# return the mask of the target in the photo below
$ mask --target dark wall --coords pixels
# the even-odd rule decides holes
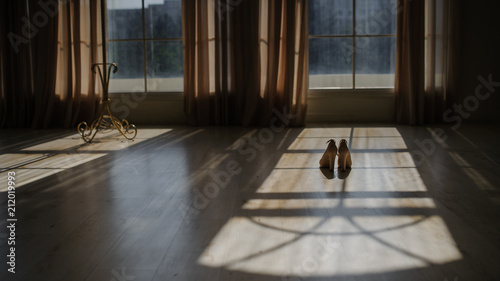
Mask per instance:
[[[462,1],[461,26],[461,41],[459,61],[459,65],[460,69],[459,74],[458,89],[459,95],[458,102],[463,103],[468,96],[474,95],[478,85],[482,85],[477,76],[481,76],[488,80],[488,75],[492,74],[492,81],[498,82],[499,86],[493,87],[494,90],[488,98],[480,100],[476,110],[470,111],[470,116],[463,121],[500,121],[500,1],[496,0],[492,0],[472,1],[467,0]],[[486,95],[487,91],[484,85],[480,93]],[[469,108],[474,108],[473,102],[470,102]],[[469,102],[473,98],[468,98]]]

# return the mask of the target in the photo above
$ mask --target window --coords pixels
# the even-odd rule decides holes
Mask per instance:
[[[397,0],[309,0],[309,84],[311,89],[320,88],[355,89],[362,88],[392,88],[394,84],[396,45]]]
[[[132,92],[136,91],[159,92],[183,91],[183,60],[182,37],[181,8],[181,0],[107,0],[107,7],[108,20],[107,25],[107,40],[108,62],[116,62],[119,68],[117,73],[112,74],[109,88],[109,92]]]

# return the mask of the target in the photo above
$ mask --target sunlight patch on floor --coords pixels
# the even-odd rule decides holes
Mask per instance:
[[[72,168],[92,161],[107,155],[110,151],[117,151],[131,146],[171,131],[171,129],[141,129],[134,141],[129,141],[116,131],[106,132],[98,134],[92,143],[88,144],[83,141],[80,135],[76,134],[62,138],[46,142],[22,149],[19,153],[10,153],[0,155],[0,192],[7,192],[7,179],[6,175],[8,171],[15,171],[16,175],[16,188]]]
[[[285,218],[262,216],[248,217],[234,217],[225,225],[199,258],[198,263],[205,266],[220,267],[232,270],[282,276],[295,275],[300,276],[355,275],[363,273],[378,273],[422,267],[445,263],[463,258],[462,257],[444,223],[439,216],[424,217],[416,216],[381,217],[372,215],[361,217],[347,217],[341,213],[336,217],[323,218],[315,217],[289,217]]]
[[[343,128],[307,128],[303,129],[301,133],[299,134],[298,138],[325,138],[325,141],[331,138],[337,139],[338,138],[347,138],[350,136],[351,132],[351,128],[350,127],[347,127]]]
[[[211,267],[222,267],[228,270],[271,275],[286,278],[293,276],[303,277],[312,276],[355,275],[421,268],[462,259],[461,255],[442,217],[450,215],[429,194],[409,151],[397,129],[390,128],[306,128],[282,155],[274,168],[262,183],[251,193],[241,193],[249,196],[217,234],[198,260],[199,264]],[[346,178],[339,179],[336,168],[330,179],[320,170],[318,162],[330,137],[346,138],[351,145],[353,166]]]

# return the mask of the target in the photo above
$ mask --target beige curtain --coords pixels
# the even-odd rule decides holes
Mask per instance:
[[[396,122],[402,124],[419,125],[427,123],[442,122],[443,114],[450,98],[454,95],[458,68],[456,58],[459,51],[458,27],[460,6],[458,0],[427,0],[423,1],[399,0],[398,5],[399,9],[398,18],[397,45],[396,74],[395,88],[396,98]]]
[[[58,30],[58,45],[57,64],[55,97],[56,103],[55,114],[58,120],[58,125],[64,127],[72,127],[82,121],[92,121],[97,113],[102,92],[99,81],[97,76],[91,72],[91,65],[95,62],[102,62],[102,52],[100,2],[92,0],[74,0],[61,2],[58,15],[60,26]]]
[[[308,46],[307,1],[303,0],[184,0],[182,8],[184,51],[184,78],[185,110],[191,125],[268,125],[271,117],[276,112],[291,114],[289,125],[304,125],[307,106],[308,72]]]
[[[100,61],[100,32],[99,2],[91,0],[41,1],[30,0],[28,1],[2,1],[0,12],[0,75],[1,79],[0,120],[0,127],[28,127],[35,128],[58,127],[73,127],[78,122],[94,119],[99,101],[99,94],[96,76],[91,73],[90,68],[91,63]],[[29,27],[22,19],[31,19]]]
[[[458,63],[460,51],[460,43],[459,38],[460,30],[460,17],[461,5],[460,0],[425,0],[426,15],[425,22],[425,74],[424,89],[426,102],[435,111],[429,111],[424,121],[430,123],[443,121],[443,114],[446,109],[450,108],[458,95],[456,87],[459,67]]]

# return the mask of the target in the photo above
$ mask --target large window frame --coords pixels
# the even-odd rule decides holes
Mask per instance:
[[[149,44],[147,43],[160,42],[180,42],[181,46],[183,41],[182,37],[171,37],[149,38],[147,37],[146,14],[146,6],[145,0],[141,0],[141,4],[142,5],[141,10],[142,38],[124,39],[109,39],[107,35],[106,43],[121,42],[127,42],[142,43],[143,53],[142,52],[143,60],[143,71],[144,87],[143,92],[148,93],[178,93],[183,92],[183,88],[178,89],[167,90],[157,91],[151,91],[148,88],[148,80],[153,78],[148,78],[148,45],[154,50],[154,44]],[[126,91],[120,90],[110,91],[110,93],[140,92],[141,92],[140,87],[142,86],[134,86],[136,87],[129,90],[131,91]],[[155,78],[158,79],[183,79],[183,77],[179,78]],[[109,47],[107,49],[108,54],[107,55],[110,59]],[[111,76],[111,80],[110,84],[114,83],[113,82],[113,76]],[[150,50],[152,55],[154,55],[154,51]],[[183,82],[181,81],[180,85],[183,87]],[[120,68],[120,65],[117,66]],[[112,88],[112,85],[109,86]],[[108,6],[107,9],[109,11]],[[109,6],[109,0],[108,3]],[[108,28],[109,31],[109,25]]]
[[[351,53],[352,60],[351,64],[352,70],[352,87],[336,87],[332,86],[326,87],[313,87],[309,86],[309,91],[321,91],[325,90],[334,91],[354,91],[352,90],[369,92],[376,91],[392,91],[394,88],[394,86],[390,87],[356,87],[356,54],[357,52],[356,39],[361,38],[397,38],[397,34],[357,34],[356,21],[356,0],[351,0],[352,4],[352,34],[342,34],[334,35],[336,34],[324,35],[309,35],[307,39],[336,38],[352,38],[352,55]],[[311,74],[309,74],[309,79],[311,78]]]

